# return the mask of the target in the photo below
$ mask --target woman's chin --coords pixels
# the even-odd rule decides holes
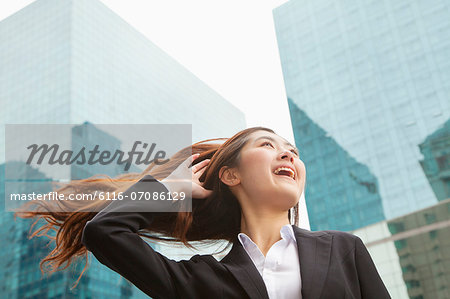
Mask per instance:
[[[276,199],[276,202],[281,204],[282,206],[287,208],[288,209],[296,205],[299,201],[301,193],[297,191],[293,191],[289,192],[287,190],[283,190],[283,192],[279,192],[275,194],[271,197],[271,200]]]
[[[277,187],[283,190],[283,192],[291,194],[292,193],[294,193],[298,195],[301,195],[302,191],[303,188],[298,184],[300,183],[288,177],[287,177],[274,182],[274,183]]]

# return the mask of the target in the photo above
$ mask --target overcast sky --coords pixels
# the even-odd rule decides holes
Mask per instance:
[[[225,1],[205,0],[176,1],[172,0],[157,1],[141,0],[100,0],[106,5],[163,50],[212,88],[245,113],[248,127],[262,125],[273,129],[280,135],[295,144],[291,125],[274,26],[272,10],[288,1],[285,0],[229,0]],[[0,21],[29,4],[35,0],[1,0],[0,5]]]
[[[277,133],[294,143],[275,33],[273,21],[272,9],[286,2],[286,0],[247,0],[243,1],[229,0],[225,1],[203,0],[177,1],[169,0],[159,1],[137,0],[100,0],[106,5],[212,88],[245,113],[248,126],[264,125],[274,129]],[[1,0],[0,5],[0,21],[29,4],[35,0]]]

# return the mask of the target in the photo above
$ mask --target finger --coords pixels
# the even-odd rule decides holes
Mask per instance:
[[[184,166],[188,167],[192,164],[193,160],[194,160],[199,157],[200,153],[195,153],[197,154],[194,154],[187,158],[182,164]]]
[[[205,166],[204,168],[203,168],[195,173],[194,176],[194,177],[198,179],[200,177],[201,177],[204,172],[205,172],[206,168]]]
[[[204,170],[205,168],[203,167],[207,166],[210,161],[210,159],[206,159],[202,161],[192,167],[193,172],[196,173],[203,168]]]
[[[202,187],[202,192],[204,197],[206,197],[212,194],[214,192],[211,190],[209,190]]]
[[[196,198],[205,198],[210,195],[211,195],[213,191],[211,190],[206,189],[200,186],[197,186],[196,188],[192,190],[192,196]]]

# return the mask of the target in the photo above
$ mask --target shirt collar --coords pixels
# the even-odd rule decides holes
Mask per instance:
[[[295,233],[294,233],[292,225],[288,224],[283,226],[280,231],[281,236],[283,237],[283,236],[288,239],[290,238],[292,241],[296,242],[296,240]]]
[[[286,240],[291,240],[296,243],[296,239],[292,226],[293,225],[287,224],[282,227],[281,226],[280,233],[281,237]],[[244,233],[238,233],[238,238],[243,247],[247,249],[252,243],[255,247],[257,245],[252,241],[250,237]]]

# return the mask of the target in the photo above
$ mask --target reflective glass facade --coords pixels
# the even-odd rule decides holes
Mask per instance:
[[[138,32],[99,1],[93,0],[38,0],[0,22],[0,117],[2,125],[9,123],[26,123],[80,124],[87,122],[94,124],[192,124],[192,134],[193,142],[212,137],[229,137],[246,126],[244,114]],[[19,218],[15,222],[11,213],[5,213],[3,203],[0,208],[0,237],[5,240],[0,257],[0,298],[148,298],[119,275],[102,265],[91,255],[89,270],[85,272],[76,289],[69,289],[76,280],[84,265],[79,263],[65,271],[59,272],[42,281],[38,263],[52,248],[45,248],[48,239],[27,239],[26,235],[32,222]],[[95,136],[84,140],[88,143],[100,140],[115,147],[116,141],[98,131]],[[0,131],[0,163],[4,162],[4,125]],[[0,196],[4,196],[3,182],[5,164],[0,164]],[[85,168],[72,169],[72,176],[87,175]],[[171,251],[172,257],[187,255],[183,249],[176,249]],[[111,169],[111,174],[117,173],[118,169]],[[23,170],[32,173],[33,169]]]
[[[424,142],[419,145],[424,158],[420,163],[438,200],[444,200],[450,197],[450,120],[448,120],[443,127],[437,130],[429,136],[428,136]]]
[[[277,8],[273,12],[287,96],[347,152],[360,163],[367,166],[378,181],[383,211],[387,220],[437,203],[437,199],[419,162],[423,157],[418,146],[430,134],[446,122],[450,115],[450,102],[447,97],[450,92],[450,3],[444,0],[438,1],[358,1],[292,0]],[[301,149],[303,142],[296,134],[296,141]]]
[[[365,243],[392,298],[413,298],[417,299],[434,298],[450,298],[450,200],[445,200],[431,207],[408,214],[388,221],[384,221],[353,231],[356,235],[360,236]]]
[[[450,201],[450,144],[449,140],[450,92],[450,2],[443,0],[334,1],[320,0],[291,0],[273,11],[280,54],[295,140],[307,168],[306,201],[312,230],[338,229],[351,232],[360,236],[368,248],[380,274],[393,298],[450,298],[449,271]]]
[[[366,165],[360,163],[346,151],[290,99],[288,100],[295,137],[300,151],[300,157],[305,164],[307,171],[307,176],[305,192],[305,198],[308,209],[308,214],[311,230],[333,229],[347,231],[383,220],[385,218],[383,212],[377,179]]]

